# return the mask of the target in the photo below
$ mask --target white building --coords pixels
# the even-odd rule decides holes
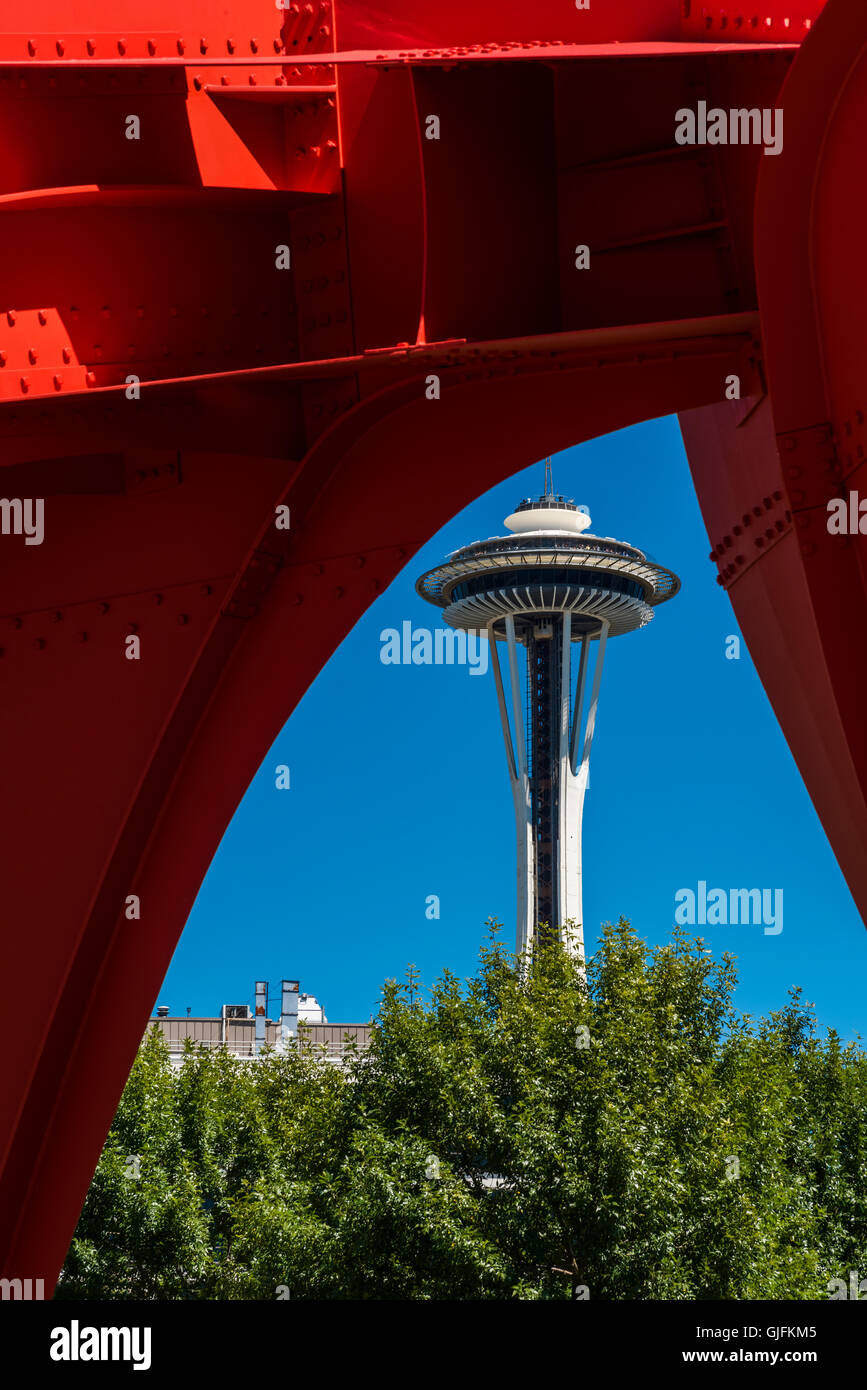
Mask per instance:
[[[367,1048],[372,1024],[351,1024],[329,1023],[321,1006],[313,995],[299,993],[299,981],[283,981],[281,989],[281,1010],[279,1020],[267,1016],[267,985],[260,981],[255,986],[255,1013],[248,1004],[223,1005],[218,1016],[171,1016],[168,1005],[160,1005],[148,1024],[148,1033],[154,1026],[161,1032],[168,1045],[172,1064],[180,1066],[187,1040],[200,1047],[224,1049],[234,1056],[254,1060],[264,1055],[268,1048],[284,1051],[291,1047],[300,1048],[335,1064],[342,1064],[355,1046],[360,1051]]]

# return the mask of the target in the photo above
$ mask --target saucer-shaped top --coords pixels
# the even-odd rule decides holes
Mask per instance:
[[[516,534],[526,534],[542,531],[575,535],[583,533],[591,525],[591,517],[587,510],[573,505],[559,505],[555,499],[549,497],[533,502],[525,502],[514,512],[507,516],[504,523],[508,530]]]

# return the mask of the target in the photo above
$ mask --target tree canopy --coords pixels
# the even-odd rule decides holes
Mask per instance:
[[[55,1297],[103,1299],[827,1299],[830,1281],[867,1268],[867,1057],[857,1044],[818,1034],[812,1009],[795,989],[785,1007],[756,1022],[738,1013],[732,1000],[737,978],[731,955],[715,961],[701,942],[676,931],[669,943],[650,949],[623,920],[606,928],[585,973],[556,941],[541,941],[531,961],[518,961],[499,944],[495,923],[470,981],[445,973],[424,998],[412,968],[405,982],[387,981],[368,1050],[342,1070],[304,1050],[270,1054],[253,1064],[191,1046],[177,1069],[155,1029],[140,1048],[88,1194]]]

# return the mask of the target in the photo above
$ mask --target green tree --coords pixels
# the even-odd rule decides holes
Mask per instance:
[[[496,925],[469,982],[446,972],[424,1001],[414,966],[405,984],[387,981],[369,1049],[342,1071],[307,1052],[272,1053],[253,1065],[191,1046],[177,1071],[155,1030],[140,1050],[98,1167],[65,1266],[57,1297],[271,1299],[714,1299],[827,1297],[828,1280],[867,1266],[867,1058],[857,1045],[818,1037],[812,1012],[795,990],[786,1007],[755,1023],[734,1009],[735,969],[731,956],[715,963],[702,943],[676,931],[670,943],[650,950],[624,920],[607,927],[585,973],[554,939],[541,942],[531,961],[518,961],[498,943]]]

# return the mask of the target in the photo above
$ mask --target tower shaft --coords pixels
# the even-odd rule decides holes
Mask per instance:
[[[574,703],[571,697],[574,650],[571,612],[565,611],[527,625],[518,634],[512,614],[505,617],[504,626],[509,668],[512,717],[510,721],[498,652],[495,622],[489,625],[488,634],[515,808],[517,839],[517,951],[528,949],[541,930],[561,931],[568,947],[583,960],[583,918],[581,848],[583,811],[608,626],[604,620],[600,627],[591,698],[581,732],[591,633],[582,634]],[[526,706],[521,702],[517,646],[524,645],[527,653]]]
[[[545,922],[553,926],[560,922],[559,859],[558,850],[561,792],[561,730],[563,698],[562,661],[562,619],[558,615],[551,622],[534,626],[527,639],[528,704],[530,761],[530,794],[535,862],[534,914],[536,927]]]

